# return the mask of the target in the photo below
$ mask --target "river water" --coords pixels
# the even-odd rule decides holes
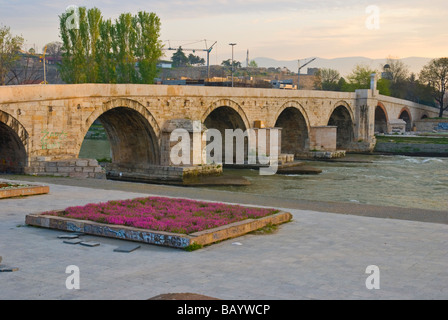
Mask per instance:
[[[235,174],[243,176],[251,182],[251,186],[235,187],[209,187],[210,189],[231,191],[296,199],[324,201],[351,202],[365,204],[406,207],[448,211],[448,158],[396,156],[366,155],[349,155],[350,159],[354,159],[359,162],[340,162],[308,161],[308,165],[322,169],[322,173],[318,175],[285,175],[259,176],[258,170],[242,169],[224,169],[225,174]],[[105,158],[110,156],[110,150],[108,141],[89,140],[85,139],[80,158]]]

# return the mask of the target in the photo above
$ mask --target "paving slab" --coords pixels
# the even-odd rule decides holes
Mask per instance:
[[[60,235],[59,234],[58,239],[75,239],[79,238],[79,235],[68,234],[66,235]]]
[[[130,244],[132,245],[124,245],[117,248],[112,251],[116,252],[129,253],[134,251],[142,247],[139,245],[134,245]]]
[[[83,241],[79,243],[81,244],[81,245],[89,247],[95,247],[100,246],[100,243],[99,242]]]
[[[67,244],[76,245],[81,243],[83,241],[79,239],[72,239],[70,240],[64,240],[63,243]]]

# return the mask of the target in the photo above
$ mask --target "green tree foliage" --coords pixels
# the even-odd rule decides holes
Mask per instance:
[[[19,51],[23,45],[24,41],[23,37],[19,36],[13,36],[10,31],[10,28],[5,26],[0,26],[0,85],[7,85],[7,76],[15,64],[20,58]]]
[[[194,54],[189,54],[188,59],[188,64],[191,65],[203,65],[205,64],[205,60],[202,58],[198,56],[192,55]]]
[[[256,61],[255,60],[251,60],[249,63],[249,67],[252,68],[258,68],[258,65]]]
[[[448,109],[448,107],[445,103],[444,99],[447,92],[448,82],[448,58],[440,58],[431,60],[428,64],[424,66],[420,74],[419,79],[422,83],[427,85],[431,90],[433,96],[439,105],[439,117],[443,117],[444,111]]]
[[[188,58],[183,51],[181,47],[179,47],[177,51],[174,53],[172,57],[173,67],[183,67],[187,66],[189,60]]]
[[[221,65],[225,67],[231,68],[232,66],[232,61],[233,60],[230,59],[222,61]],[[234,59],[233,64],[234,69],[237,69],[242,67],[241,62],[235,60]]]
[[[359,65],[357,65],[352,71],[352,73],[347,76],[348,82],[349,80],[348,86],[356,90],[357,89],[369,89],[370,87],[371,76],[373,73],[377,73],[377,71],[372,69],[367,66]]]
[[[60,17],[60,36],[62,41],[63,61],[60,71],[62,79],[68,83],[143,83],[150,84],[157,75],[157,62],[162,55],[162,44],[160,40],[160,20],[154,13],[140,12],[136,15],[125,13],[121,14],[115,21],[103,19],[101,12],[98,8],[88,9],[82,7],[63,13]],[[72,21],[75,14],[77,18],[76,24]]]
[[[138,63],[138,67],[140,76],[138,82],[145,84],[153,83],[154,78],[157,77],[158,72],[156,67],[158,61],[162,55],[162,50],[163,46],[161,41],[159,39],[161,30],[160,28],[161,24],[160,19],[155,13],[139,12],[134,18],[134,29],[136,30],[137,38],[137,43],[135,56],[136,56]]]

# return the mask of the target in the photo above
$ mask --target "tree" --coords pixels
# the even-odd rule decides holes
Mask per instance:
[[[435,106],[431,88],[427,85],[422,84],[418,79],[417,81],[417,76],[412,72],[406,81],[406,86],[404,99],[416,102],[416,103],[423,104],[431,106]]]
[[[160,40],[161,25],[160,18],[155,13],[139,12],[134,18],[134,28],[137,32],[137,38],[135,51],[136,51],[135,55],[139,71],[139,83],[148,84],[152,84],[158,72],[157,67],[157,63],[162,55],[162,50],[163,46]]]
[[[157,61],[162,55],[162,44],[160,40],[160,20],[155,14],[141,11],[136,15],[125,13],[121,14],[115,21],[103,19],[100,9],[94,8],[88,10],[84,7],[76,8],[78,20],[74,27],[69,24],[73,12],[66,12],[60,16],[60,35],[62,40],[63,62],[61,68],[61,76],[66,83],[82,83],[86,82],[95,83],[152,83],[157,74]]]
[[[339,81],[341,77],[338,71],[333,69],[327,68],[322,68],[317,71],[315,75],[316,79],[314,84],[315,88],[319,90],[336,91],[340,91],[340,87],[338,85],[338,81]]]
[[[103,83],[116,83],[117,75],[114,55],[112,49],[112,44],[113,24],[110,18],[107,20],[102,20],[99,27],[100,35],[100,40],[96,44],[96,63],[98,67],[98,82]]]
[[[23,57],[17,61],[11,69],[8,75],[6,84],[11,85],[30,84],[35,83],[38,81],[42,81],[43,74],[42,73],[42,62],[37,55],[31,53],[29,54],[23,55]]]
[[[390,96],[391,95],[395,97],[404,99],[406,92],[406,88],[408,84],[407,81],[409,77],[409,67],[400,60],[389,56],[386,61],[386,65],[384,66],[383,79],[389,81]]]
[[[0,26],[0,85],[6,85],[7,79],[8,74],[14,66],[16,62],[20,59],[19,51],[23,45],[24,41],[23,37],[19,36],[13,36],[10,31],[10,28],[5,26]]]
[[[63,53],[62,58],[62,63],[60,69],[62,80],[67,83],[83,83],[87,82],[87,74],[89,71],[87,65],[87,58],[90,44],[87,38],[88,34],[87,32],[88,28],[87,15],[85,6],[73,10],[78,10],[77,15],[79,20],[76,26],[71,26],[69,22],[72,17],[73,12],[64,12],[60,17],[60,36],[63,44],[62,49]]]
[[[438,59],[434,59],[424,66],[420,74],[419,79],[422,83],[426,84],[431,89],[434,99],[438,102],[439,106],[439,117],[443,117],[444,111],[448,109],[448,106],[445,106],[444,98],[447,92],[448,78],[448,58],[440,58]]]
[[[258,68],[258,64],[257,63],[255,60],[251,60],[249,63],[248,67],[253,68]]]
[[[182,49],[182,47],[179,47],[177,51],[173,54],[172,59],[171,59],[173,63],[173,67],[183,67],[187,66],[188,62],[188,58],[185,54]]]
[[[372,69],[367,66],[360,65],[356,65],[351,74],[350,73],[347,77],[351,86],[356,89],[369,89],[370,87],[371,76],[373,73],[377,73],[378,72]]]
[[[42,51],[44,51],[45,47],[47,48],[46,55],[46,56],[50,56],[56,58],[61,56],[62,54],[62,42],[56,41],[49,43],[44,47]]]
[[[232,61],[233,60],[230,59],[222,61],[221,65],[225,67],[231,68],[232,66]],[[233,64],[234,69],[237,69],[242,67],[241,62],[235,60],[234,59]]]
[[[112,43],[112,46],[116,61],[117,71],[117,83],[134,83],[137,77],[137,73],[135,67],[137,62],[133,50],[136,45],[137,37],[133,24],[133,16],[129,13],[125,13],[120,15],[118,19],[115,21],[114,30],[114,35]]]
[[[191,65],[203,65],[205,64],[205,60],[204,59],[199,57],[192,54],[189,54],[188,59],[188,64]]]

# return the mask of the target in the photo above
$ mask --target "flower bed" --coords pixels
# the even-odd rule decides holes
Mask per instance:
[[[280,210],[248,207],[241,206],[182,199],[176,199],[157,197],[147,197],[121,201],[110,201],[105,203],[93,204],[77,207],[71,207],[59,212],[45,212],[41,215],[50,216],[55,216],[79,220],[86,220],[104,224],[119,225],[150,230],[184,234],[189,234],[215,228],[248,219],[257,219],[276,214]]]

